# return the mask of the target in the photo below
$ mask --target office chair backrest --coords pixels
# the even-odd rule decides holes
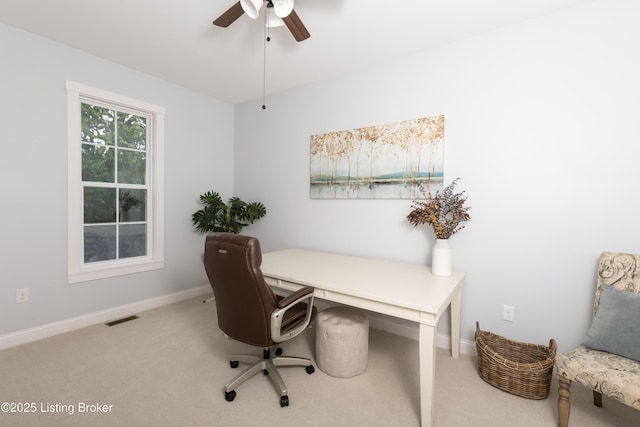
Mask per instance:
[[[231,338],[254,346],[265,347],[273,345],[270,330],[270,316],[277,306],[277,298],[264,280],[260,267],[262,259],[259,241],[255,237],[225,233],[215,233],[206,236],[204,260],[205,269],[214,293],[217,310],[218,324],[221,330]]]

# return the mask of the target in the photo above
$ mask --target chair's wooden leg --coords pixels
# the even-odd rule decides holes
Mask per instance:
[[[594,390],[593,393],[593,397],[594,405],[598,407],[602,407],[602,395],[601,393]]]
[[[562,375],[558,375],[559,390],[558,391],[559,394],[558,399],[558,407],[559,427],[568,427],[569,418],[570,414],[570,397],[571,393],[570,391],[571,381]]]

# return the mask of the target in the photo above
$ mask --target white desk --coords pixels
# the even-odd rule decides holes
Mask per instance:
[[[429,267],[412,264],[339,255],[305,250],[293,249],[263,254],[262,271],[267,283],[274,287],[294,291],[305,285],[314,286],[316,297],[412,321],[419,322],[420,391],[421,426],[432,426],[433,416],[436,333],[437,321],[450,304],[451,310],[452,355],[455,359],[459,357],[461,302],[464,273],[455,272],[449,277],[434,276]]]

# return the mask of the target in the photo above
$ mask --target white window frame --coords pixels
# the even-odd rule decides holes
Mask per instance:
[[[67,97],[68,208],[68,283],[75,283],[159,269],[164,268],[164,121],[165,109],[159,106],[102,90],[71,81],[66,81]],[[128,259],[122,259],[89,263],[84,263],[84,220],[81,143],[81,102],[92,103],[106,104],[127,110],[131,109],[144,113],[150,117],[150,126],[146,129],[150,134],[147,150],[148,168],[151,195],[150,204],[147,208],[147,231],[148,235],[147,256]]]

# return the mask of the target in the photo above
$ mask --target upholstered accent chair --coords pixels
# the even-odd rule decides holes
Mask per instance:
[[[219,328],[230,338],[249,345],[262,348],[262,354],[238,354],[230,356],[230,367],[237,368],[240,362],[252,364],[247,370],[241,373],[225,385],[225,399],[232,402],[236,396],[236,388],[245,381],[259,373],[263,373],[271,379],[280,394],[280,405],[284,407],[289,405],[288,390],[277,368],[287,366],[303,366],[309,375],[315,371],[309,358],[282,356],[278,344],[293,338],[303,332],[314,318],[316,311],[313,305],[314,296],[312,287],[307,286],[285,297],[276,296],[266,283],[261,271],[262,254],[258,239],[248,236],[225,233],[215,233],[206,236],[204,260],[205,269],[214,293]]]
[[[570,391],[571,381],[576,382],[593,391],[594,405],[602,407],[602,394],[636,409],[640,410],[640,255],[606,252],[601,255],[597,275],[594,306],[594,318],[590,329],[581,346],[574,350],[557,356],[556,365],[559,388],[558,406],[559,426],[568,427],[570,412]]]

